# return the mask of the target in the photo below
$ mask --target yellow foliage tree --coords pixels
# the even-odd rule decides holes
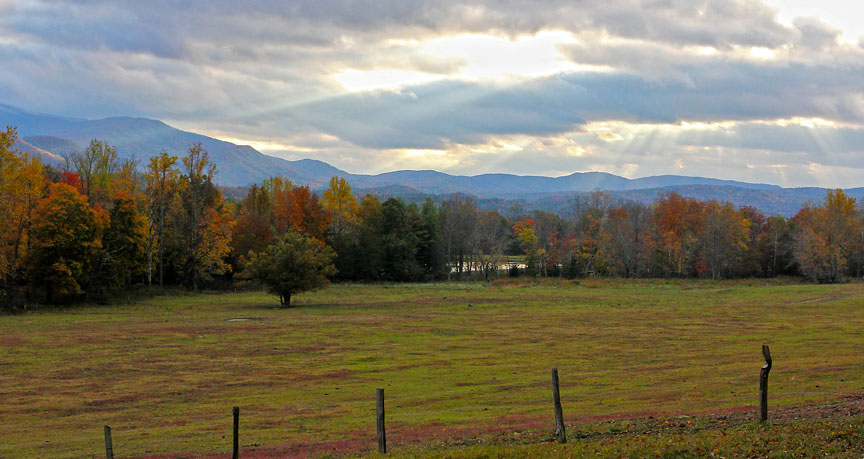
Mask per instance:
[[[38,158],[16,151],[13,147],[16,137],[15,128],[7,127],[6,131],[0,131],[0,215],[4,216],[0,220],[0,283],[5,285],[9,278],[22,269],[22,261],[27,255],[27,250],[30,244],[30,230],[36,205],[44,193],[45,182],[42,165]]]
[[[178,158],[163,152],[150,159],[145,176],[148,224],[147,229],[147,279],[148,285],[152,284],[153,277],[154,263],[158,266],[158,278],[160,287],[164,282],[164,257],[166,245],[166,228],[170,207],[175,201],[179,184],[179,171],[176,167]]]
[[[349,225],[355,222],[357,217],[358,207],[357,201],[351,192],[351,187],[344,178],[334,176],[331,178],[328,189],[323,192],[323,200],[324,208],[332,215],[331,226],[331,231],[337,239],[344,233]]]

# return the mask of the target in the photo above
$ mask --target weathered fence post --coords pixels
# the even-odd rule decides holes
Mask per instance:
[[[760,422],[765,422],[768,417],[768,379],[769,373],[772,367],[772,360],[769,347],[768,345],[763,345],[762,348],[763,357],[766,363],[761,369],[760,374],[760,386],[759,390],[760,396]]]
[[[111,430],[110,426],[104,425],[104,434],[106,453],[106,459],[113,459],[114,455],[113,450],[113,446],[111,434]]]
[[[239,455],[239,407],[234,406],[232,410],[233,418],[233,448],[232,459],[238,459]]]
[[[387,453],[386,443],[385,422],[384,393],[384,388],[376,388],[377,400],[377,430],[378,450],[382,455]]]
[[[555,420],[556,424],[555,437],[559,443],[567,443],[562,407],[560,399],[558,369],[552,369],[552,377],[553,399]]]

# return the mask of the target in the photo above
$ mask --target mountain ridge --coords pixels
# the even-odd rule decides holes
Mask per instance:
[[[556,177],[502,173],[487,173],[475,175],[455,175],[433,170],[401,170],[375,174],[352,174],[318,159],[289,160],[263,154],[248,145],[240,145],[173,127],[159,120],[140,117],[122,116],[90,120],[32,113],[16,107],[0,104],[0,125],[14,125],[18,130],[20,148],[42,156],[55,165],[71,152],[80,151],[94,139],[104,140],[116,146],[121,158],[137,158],[142,168],[146,165],[146,160],[162,151],[182,156],[194,142],[200,142],[209,153],[217,168],[217,182],[224,186],[245,187],[273,176],[283,176],[298,184],[307,185],[317,190],[325,188],[332,176],[344,177],[355,189],[388,190],[392,194],[412,194],[409,189],[421,194],[442,194],[463,193],[483,199],[525,199],[548,200],[557,195],[559,199],[569,193],[584,193],[600,189],[617,194],[629,194],[638,200],[655,197],[662,192],[677,191],[696,196],[730,196],[735,203],[760,202],[771,209],[769,195],[784,202],[802,202],[797,196],[814,196],[819,188],[785,188],[777,185],[693,176],[660,175],[631,179],[604,172],[576,172]],[[788,214],[788,207],[779,206]]]

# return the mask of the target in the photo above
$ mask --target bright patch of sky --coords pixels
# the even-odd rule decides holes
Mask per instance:
[[[860,39],[864,38],[864,2],[856,0],[766,0],[768,4],[778,8],[781,21],[789,25],[793,24],[795,19],[801,17],[810,17],[817,18],[843,31],[843,40],[850,43],[858,43]]]
[[[347,91],[363,91],[400,88],[448,79],[456,79],[473,81],[492,80],[499,82],[517,81],[568,72],[585,71],[603,72],[614,70],[607,66],[581,65],[574,62],[561,53],[560,46],[579,42],[569,31],[542,31],[534,35],[524,35],[514,38],[481,34],[467,34],[435,38],[424,42],[396,40],[391,43],[412,47],[415,55],[462,62],[453,73],[432,73],[395,69],[380,69],[366,70],[346,69],[333,76]]]

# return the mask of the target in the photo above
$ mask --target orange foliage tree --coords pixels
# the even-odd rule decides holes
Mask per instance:
[[[83,296],[89,286],[94,263],[97,259],[102,248],[101,238],[107,223],[107,215],[90,207],[85,196],[69,185],[58,183],[51,186],[47,197],[40,201],[36,209],[33,225],[31,249],[28,259],[28,275],[31,291],[50,303],[64,302]]]
[[[23,268],[23,260],[26,259],[31,242],[31,227],[36,206],[44,192],[45,182],[42,165],[37,158],[14,150],[13,146],[16,138],[15,128],[7,127],[6,131],[0,131],[0,217],[0,280],[0,300],[1,302],[10,288],[9,283],[13,278],[19,278]]]
[[[688,265],[696,263],[697,235],[701,229],[702,221],[702,203],[692,198],[686,198],[674,192],[666,195],[657,200],[653,206],[653,221],[661,243],[660,250],[673,273],[680,276],[688,273]]]
[[[816,282],[835,282],[842,281],[847,269],[849,256],[859,243],[858,235],[863,230],[855,198],[848,196],[841,190],[829,190],[822,204],[816,207],[802,209],[792,220],[798,228],[795,239],[795,259],[802,274]]]

